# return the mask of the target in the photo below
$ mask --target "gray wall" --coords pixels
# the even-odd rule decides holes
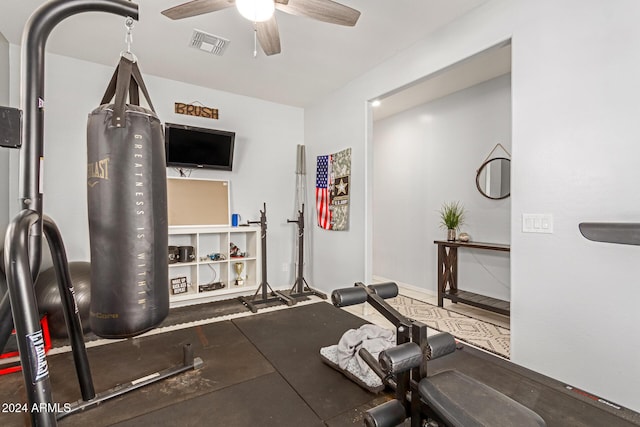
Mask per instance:
[[[293,279],[294,228],[285,221],[291,217],[294,207],[296,150],[298,144],[303,143],[303,109],[282,105],[151,76],[144,75],[153,102],[161,121],[227,130],[236,132],[234,167],[233,172],[211,171],[193,171],[191,178],[221,179],[230,180],[230,211],[240,213],[243,219],[259,220],[259,211],[266,201],[269,225],[268,260],[270,285],[277,287],[289,287]],[[90,260],[86,189],[86,128],[87,114],[97,106],[113,72],[113,68],[48,53],[46,57],[46,77],[45,152],[43,185],[44,211],[55,220],[64,238],[69,260]],[[215,120],[174,114],[174,102],[191,102],[196,101],[220,109],[220,120]],[[175,171],[168,169],[168,175],[177,175]],[[20,47],[11,45],[16,54]],[[144,74],[144,63],[140,63],[141,70]]]
[[[483,197],[478,191],[475,184],[476,171],[496,145],[500,143],[510,152],[511,140],[511,83],[510,74],[500,77],[373,123],[373,275],[386,279],[391,279],[435,294],[437,290],[437,248],[433,240],[446,240],[446,231],[440,228],[439,210],[444,202],[460,201],[466,208],[466,223],[460,230],[469,233],[474,241],[510,244],[510,199],[492,200]],[[458,255],[460,288],[505,300],[510,300],[510,281],[509,255],[502,252],[459,250]],[[505,155],[499,149],[495,155]]]
[[[0,147],[0,234],[1,238],[0,243],[0,247],[3,247],[4,237],[4,231],[8,223],[9,217],[9,163],[10,149]],[[0,32],[0,106],[10,106],[10,46],[4,36]]]
[[[584,221],[638,222],[640,207],[637,185],[640,181],[637,107],[640,91],[637,77],[640,73],[640,2],[633,0],[491,0],[384,62],[337,91],[305,109],[305,143],[309,154],[333,153],[336,148],[352,147],[351,219],[349,232],[327,232],[313,227],[313,280],[316,286],[329,290],[372,278],[372,127],[368,101],[432,74],[505,41],[512,40],[512,136],[511,257],[511,355],[514,362],[640,412],[637,380],[640,376],[640,342],[635,339],[640,285],[638,287],[640,247],[591,242],[579,235],[578,224]],[[522,233],[522,214],[553,214],[554,234]],[[612,351],[622,343],[626,346],[624,351]]]

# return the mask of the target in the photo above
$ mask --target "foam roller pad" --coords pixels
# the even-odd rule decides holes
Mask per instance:
[[[404,407],[401,402],[396,399],[392,399],[365,412],[365,427],[394,427],[403,423],[406,417],[406,412]]]
[[[384,282],[386,283],[381,283],[368,286],[373,292],[379,296],[384,299],[393,298],[397,296],[399,291],[398,292],[398,287],[396,283],[392,282]]]
[[[453,353],[456,349],[456,343],[454,338],[451,334],[444,332],[428,337],[428,359],[431,360]]]
[[[423,359],[423,355],[421,349],[416,343],[409,342],[387,349],[380,353],[379,357],[379,361],[382,368],[387,374],[395,374],[403,372],[421,365]]]
[[[339,307],[344,307],[357,304],[364,303],[367,299],[368,294],[365,288],[359,287],[354,287],[350,288],[344,288],[335,290],[332,292],[331,299],[334,306]]]

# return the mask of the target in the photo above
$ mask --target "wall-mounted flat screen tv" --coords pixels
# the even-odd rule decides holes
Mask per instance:
[[[165,123],[165,141],[167,166],[172,167],[213,169],[231,171],[233,164],[235,133],[226,131],[169,123]]]

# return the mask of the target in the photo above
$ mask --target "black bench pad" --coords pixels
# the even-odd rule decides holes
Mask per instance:
[[[500,427],[542,427],[546,426],[545,422],[537,413],[490,387],[457,371],[446,370],[419,381],[419,392],[422,400],[444,420],[454,426],[477,427],[483,426]]]

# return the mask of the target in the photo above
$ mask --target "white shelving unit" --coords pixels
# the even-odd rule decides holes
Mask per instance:
[[[169,272],[169,280],[170,302],[173,307],[212,301],[229,297],[235,295],[245,295],[255,291],[260,284],[261,262],[260,227],[251,226],[228,227],[222,226],[169,226],[169,246],[194,246],[195,262],[180,262],[168,264]],[[172,279],[182,278],[186,278],[187,286],[186,292],[174,294],[171,283]],[[243,267],[241,275],[243,282],[241,286],[236,285],[235,263],[241,263]],[[230,257],[230,243],[237,246],[241,252],[246,253],[244,257]],[[204,290],[201,286],[213,283],[225,284],[223,288],[214,290]]]

